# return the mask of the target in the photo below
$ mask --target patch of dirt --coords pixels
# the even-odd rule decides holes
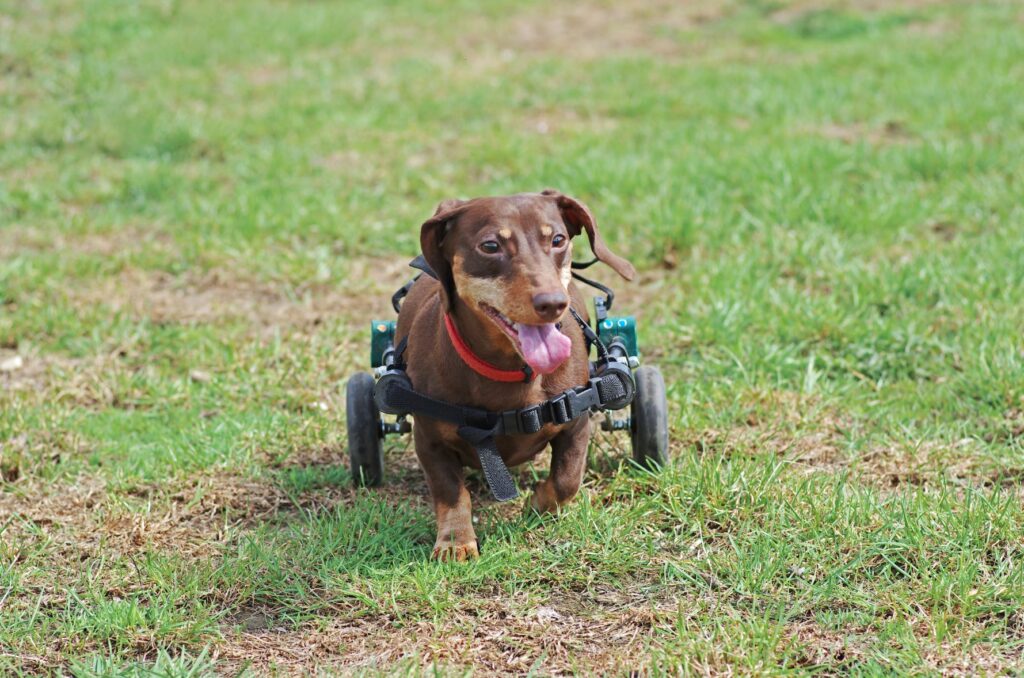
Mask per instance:
[[[520,124],[528,132],[545,135],[569,132],[609,133],[615,130],[618,125],[617,121],[613,118],[595,114],[581,115],[577,110],[569,109],[548,108],[535,110],[525,114],[520,119]]]
[[[1012,408],[1006,412],[1001,422],[991,422],[992,426],[991,430],[983,436],[984,440],[989,443],[996,442],[1010,443],[1018,439],[1024,438],[1024,408]],[[1021,402],[1024,403],[1024,397]]]
[[[790,642],[798,646],[801,651],[800,664],[806,666],[829,667],[833,669],[858,663],[864,660],[869,655],[872,636],[869,629],[847,628],[841,631],[825,628],[813,620],[794,622],[787,626],[786,633]]]
[[[31,227],[10,227],[0,241],[0,258],[16,256],[20,254],[57,253],[110,258],[135,253],[148,249],[171,253],[176,249],[172,237],[157,227],[137,225],[122,225],[115,231],[74,234],[58,232]]]
[[[956,239],[958,232],[962,230],[960,225],[954,222],[948,221],[936,221],[928,225],[929,229],[936,237],[945,242],[951,242]]]
[[[939,19],[913,21],[907,25],[907,33],[917,36],[921,36],[931,38],[938,38],[946,36],[956,36],[961,29],[961,23],[951,18],[937,18]]]
[[[163,272],[148,272],[129,267],[115,275],[70,288],[64,292],[75,306],[103,309],[160,324],[196,324],[239,323],[255,342],[272,336],[301,344],[314,341],[321,325],[341,321],[345,334],[335,339],[339,366],[347,366],[346,360],[365,355],[368,323],[373,318],[394,317],[389,297],[415,273],[401,257],[382,262],[370,259],[351,260],[344,281],[333,284],[313,283],[301,286],[277,285],[216,273],[174,276]],[[132,351],[132,346],[106,346],[102,352],[80,358],[42,352],[29,345],[0,349],[0,404],[11,397],[29,401],[64,402],[87,408],[106,407],[135,408],[134,404],[145,399],[144,387],[135,385],[130,376],[146,367]],[[213,378],[198,366],[188,374],[194,382]],[[300,344],[295,350],[303,354],[309,347]]]
[[[111,493],[104,482],[93,476],[82,476],[70,482],[35,481],[9,486],[0,495],[0,524],[10,523],[0,539],[9,548],[24,549],[34,542],[48,543],[47,551],[75,564],[94,558],[123,558],[146,552],[173,553],[192,558],[212,557],[222,545],[230,528],[258,523],[281,511],[294,508],[282,490],[272,484],[224,474],[204,476],[186,483],[156,484],[135,487],[125,492]],[[47,586],[74,581],[76,566],[69,569],[51,567],[39,585]],[[67,575],[58,582],[52,580],[60,571]]]
[[[816,399],[792,392],[773,391],[752,394],[751,411],[744,422],[724,430],[707,429],[689,443],[701,454],[723,454],[727,455],[769,452],[811,469],[836,471],[846,467],[850,462],[842,449],[843,433],[854,426],[854,422],[835,412],[823,409]]]
[[[875,146],[908,144],[915,140],[915,136],[901,123],[897,121],[888,121],[880,128],[870,127],[863,123],[830,123],[813,128],[808,131],[828,139],[839,141],[845,144],[855,144],[863,142]]]
[[[790,0],[769,15],[775,22],[786,24],[791,23],[806,15],[827,10],[861,12],[904,12],[924,9],[935,6],[949,3],[949,0]]]
[[[606,0],[585,0],[581,2],[562,2],[530,8],[504,21],[501,33],[470,30],[465,32],[460,51],[476,55],[482,50],[494,50],[512,60],[518,55],[528,56],[539,55],[567,56],[587,60],[612,55],[645,54],[663,57],[673,57],[681,54],[686,46],[675,37],[678,32],[721,18],[734,8],[735,3],[727,0],[696,0],[684,3],[659,0],[642,3],[617,3]]]
[[[54,403],[69,402],[82,407],[121,406],[126,394],[115,392],[113,385],[126,371],[117,356],[117,351],[111,354],[100,354],[85,358],[70,358],[42,353],[29,349],[24,351],[4,353],[17,356],[22,360],[18,369],[0,372],[0,404],[8,396],[14,398],[30,398]]]
[[[925,440],[916,444],[900,443],[873,446],[865,453],[858,457],[853,467],[860,472],[861,476],[874,482],[882,487],[895,490],[908,486],[934,485],[946,480],[965,485],[984,484],[987,480],[986,474],[971,452],[974,442],[968,438],[951,444]]]
[[[187,274],[176,276],[167,273],[126,268],[118,276],[104,279],[68,294],[75,303],[103,306],[116,313],[121,312],[157,323],[211,323],[230,319],[248,321],[254,328],[293,327],[305,328],[318,325],[332,317],[356,318],[367,322],[383,314],[391,314],[390,295],[414,274],[403,260],[391,258],[387,260],[356,259],[348,263],[345,280],[334,283],[312,283],[296,286],[271,284],[215,271],[204,274]]]
[[[0,439],[0,479],[8,483],[13,483],[22,479],[38,475],[44,468],[53,467],[72,457],[82,457],[90,451],[88,444],[78,435],[58,427],[49,427],[34,431],[30,434],[23,433],[6,439]]]
[[[910,441],[869,442],[858,448],[850,443],[857,441],[861,426],[856,420],[797,393],[776,391],[753,396],[752,412],[745,421],[723,429],[708,428],[683,444],[701,454],[738,455],[756,455],[769,453],[793,463],[795,469],[811,473],[849,471],[854,478],[886,490],[899,490],[907,486],[933,485],[946,481],[966,486],[1004,485],[1013,474],[1005,468],[993,473],[990,463],[986,465],[983,456],[975,454],[977,441],[970,439],[948,442],[930,440]]]
[[[277,84],[285,81],[295,76],[288,67],[277,63],[267,63],[248,69],[245,74],[246,81],[253,86],[259,88]]]
[[[475,675],[522,675],[539,670],[551,675],[584,673],[597,674],[627,674],[648,667],[647,643],[657,628],[670,628],[672,616],[651,606],[587,611],[551,604],[516,609],[515,602],[499,598],[474,614],[455,614],[436,624],[428,622],[405,623],[389,618],[337,620],[292,631],[269,630],[236,632],[214,651],[219,667],[231,674],[247,667],[261,674],[273,671],[287,675],[304,675],[311,666],[342,671],[372,670],[406,661],[422,668],[431,665],[472,669]],[[665,609],[676,607],[666,601]]]
[[[986,643],[968,643],[963,636],[978,638],[984,635],[981,629],[968,630],[961,638],[951,638],[939,644],[935,643],[930,627],[930,618],[922,612],[921,623],[915,626],[923,662],[922,669],[946,676],[1003,675],[1020,669],[1023,658],[1019,647],[994,647]],[[870,627],[848,626],[841,630],[826,628],[813,619],[792,622],[787,625],[785,633],[787,641],[796,645],[801,651],[800,666],[823,668],[830,673],[837,671],[844,673],[854,666],[861,664],[877,652],[878,632]]]

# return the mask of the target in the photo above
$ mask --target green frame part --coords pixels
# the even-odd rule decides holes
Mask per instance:
[[[638,348],[635,316],[609,316],[598,324],[598,334],[602,341],[609,343],[617,338],[621,340],[625,346],[629,356],[638,357]]]
[[[393,346],[396,323],[395,321],[373,320],[371,323],[371,354],[370,359],[371,367],[375,368],[383,366],[384,353],[389,347]]]

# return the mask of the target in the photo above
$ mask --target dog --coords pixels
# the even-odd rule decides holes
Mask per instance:
[[[395,334],[396,342],[406,341],[407,374],[417,391],[438,400],[495,411],[524,408],[586,383],[589,376],[589,351],[580,325],[568,318],[570,306],[586,320],[585,301],[571,278],[572,238],[586,232],[594,255],[628,281],[635,276],[634,266],[608,248],[589,209],[582,203],[555,190],[506,196],[442,201],[420,230],[421,253],[437,278],[421,275],[411,287],[400,311]],[[415,451],[427,481],[436,515],[437,533],[432,558],[459,561],[477,557],[480,552],[472,521],[471,499],[463,480],[464,467],[481,468],[474,446],[459,436],[455,425],[415,414],[413,432]],[[540,513],[554,513],[577,494],[583,477],[590,434],[589,416],[561,425],[548,424],[535,434],[497,437],[494,444],[508,468],[523,464],[551,446],[550,476],[536,485],[527,506]],[[522,374],[533,379],[500,380],[501,374]]]

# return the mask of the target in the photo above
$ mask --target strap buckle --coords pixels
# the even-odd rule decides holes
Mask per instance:
[[[575,419],[578,414],[578,397],[575,391],[568,390],[547,401],[551,412],[552,423],[559,425],[563,425]]]
[[[508,410],[501,413],[504,432],[506,434],[531,434],[539,432],[544,424],[541,412],[541,405],[535,405],[530,407],[517,410]]]

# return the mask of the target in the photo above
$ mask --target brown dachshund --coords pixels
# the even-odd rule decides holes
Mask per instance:
[[[439,400],[496,411],[523,408],[588,382],[589,357],[582,330],[575,322],[564,322],[570,305],[585,317],[584,300],[571,278],[571,238],[585,231],[594,254],[628,281],[636,274],[632,265],[609,250],[599,234],[595,220],[583,204],[554,190],[538,193],[444,201],[421,227],[421,251],[438,279],[422,275],[411,288],[400,310],[395,340],[407,338],[407,371],[415,390]],[[463,481],[463,467],[481,468],[474,447],[459,436],[455,425],[415,414],[413,431],[416,453],[424,471],[435,509],[438,530],[432,557],[442,560],[462,560],[478,556],[478,544],[472,521],[470,496]],[[526,462],[552,445],[550,476],[537,485],[529,503],[538,512],[553,512],[576,495],[583,477],[590,431],[588,416],[561,426],[549,424],[533,435],[497,436],[497,451],[509,468]],[[522,379],[525,365],[532,370],[533,380]]]

